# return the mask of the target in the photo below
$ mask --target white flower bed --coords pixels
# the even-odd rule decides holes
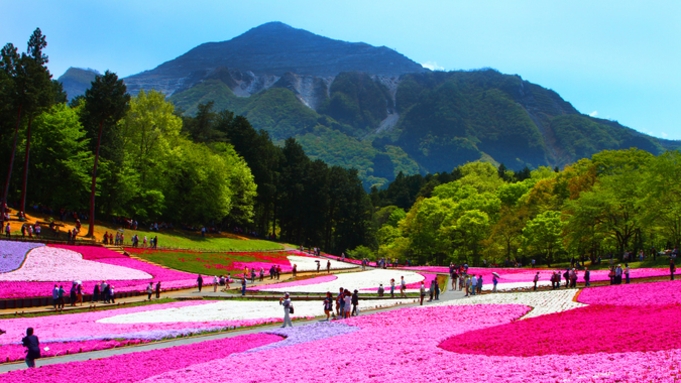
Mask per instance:
[[[424,276],[418,273],[410,271],[398,270],[375,269],[373,270],[356,272],[352,273],[337,274],[337,280],[315,284],[287,287],[277,287],[276,284],[269,287],[264,287],[259,291],[288,292],[300,292],[323,293],[330,291],[334,293],[338,291],[341,286],[352,291],[356,289],[358,290],[376,288],[382,283],[387,293],[389,293],[390,285],[390,279],[394,277],[396,285],[396,293],[399,291],[400,277],[404,276],[406,284],[417,283],[424,280]],[[411,292],[416,290],[407,290]]]
[[[526,292],[504,293],[479,295],[437,303],[436,305],[448,306],[453,305],[499,304],[518,304],[532,307],[533,309],[523,317],[523,319],[565,311],[585,306],[586,305],[573,301],[575,295],[578,290],[574,289],[565,289],[563,290],[556,290],[533,292]]]
[[[203,305],[191,306],[176,308],[146,311],[109,317],[98,320],[97,323],[117,324],[195,322],[223,321],[228,320],[253,320],[283,317],[284,311],[278,301],[220,301]],[[323,306],[323,301],[296,301],[294,297],[292,301],[295,311],[293,318],[304,318],[324,315]],[[378,300],[360,300],[358,306],[360,310],[365,310],[389,307],[401,304],[413,303],[413,300],[384,299]]]
[[[292,255],[287,257],[292,267],[295,263],[297,266],[297,271],[316,271],[318,263],[314,261],[319,260],[320,271],[325,271],[327,266],[327,259],[319,258],[315,258],[307,256],[298,256]],[[343,262],[339,262],[334,260],[330,260],[330,266],[332,270],[347,269],[355,268],[358,266],[353,264]]]
[[[153,278],[149,273],[121,266],[107,264],[83,259],[81,254],[69,250],[44,246],[33,249],[29,252],[21,268],[7,273],[0,273],[0,281],[62,281],[85,280],[125,280],[148,279]]]

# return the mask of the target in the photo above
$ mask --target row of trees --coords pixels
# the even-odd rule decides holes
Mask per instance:
[[[379,226],[375,256],[430,262],[445,263],[452,261],[479,263],[482,259],[499,263],[508,260],[526,260],[533,258],[549,263],[573,257],[594,258],[612,253],[618,257],[626,251],[651,250],[678,246],[681,241],[681,187],[676,181],[681,175],[681,154],[675,151],[656,156],[638,149],[603,151],[563,169],[540,168],[527,173],[514,173],[483,162],[467,163],[445,177],[453,180],[440,184],[436,176],[424,184],[407,210],[393,204],[382,207],[376,212]],[[371,195],[376,197],[388,197],[384,191]]]
[[[128,94],[124,83],[114,73],[108,72],[96,78],[84,96],[75,98],[68,106],[60,84],[52,79],[46,65],[48,60],[42,51],[48,43],[38,28],[29,39],[27,53],[22,54],[10,43],[3,48],[0,73],[0,155],[7,160],[7,171],[0,174],[5,186],[2,202],[11,201],[10,205],[24,212],[27,205],[41,205],[56,210],[87,212],[91,236],[96,215],[130,217],[141,222],[163,221],[190,226],[205,225],[227,228],[239,227],[250,232],[278,234],[284,240],[335,251],[342,251],[370,242],[372,206],[356,172],[309,159],[295,140],[289,139],[281,147],[275,146],[265,131],[256,132],[245,118],[226,111],[214,112],[212,102],[200,105],[195,116],[183,116],[158,92],[141,92],[133,98]],[[23,164],[15,164],[14,157],[24,155]],[[16,176],[15,167],[23,173],[23,180]]]

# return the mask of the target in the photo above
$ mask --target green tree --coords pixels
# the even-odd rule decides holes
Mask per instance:
[[[109,138],[107,143],[113,141],[116,136],[116,123],[124,117],[129,105],[130,97],[122,80],[119,80],[116,74],[107,70],[103,76],[97,76],[85,94],[85,106],[83,112],[83,118],[84,124],[90,135],[96,137],[95,141],[94,160],[90,196],[89,227],[87,236],[91,238],[94,234],[95,208],[95,197],[97,181],[97,172],[103,135],[107,133],[104,138]]]
[[[49,111],[44,112],[34,120],[34,135],[31,166],[29,182],[30,200],[47,206],[58,207],[63,207],[70,210],[80,210],[86,206],[89,176],[93,161],[92,153],[89,149],[89,143],[85,136],[85,132],[80,122],[79,110],[70,108],[63,103],[54,105]]]
[[[528,221],[523,231],[523,243],[522,250],[530,255],[537,254],[541,255],[546,261],[549,268],[557,252],[563,249],[561,236],[563,225],[561,218],[561,213],[558,211],[547,211],[538,215],[533,219]]]

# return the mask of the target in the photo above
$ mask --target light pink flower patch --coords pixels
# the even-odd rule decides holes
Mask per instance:
[[[299,286],[312,285],[322,283],[335,281],[338,277],[334,275],[325,275],[319,277],[311,278],[298,281],[290,282],[279,283],[275,285],[264,285],[256,286],[249,288],[249,290],[254,291],[258,291],[264,289],[271,288],[274,286],[278,288],[286,288],[290,287]]]

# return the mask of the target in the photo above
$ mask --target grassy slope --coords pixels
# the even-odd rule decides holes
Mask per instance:
[[[150,250],[136,251],[133,250],[134,255],[148,261],[174,269],[194,273],[206,275],[222,275],[230,273],[234,276],[243,270],[239,265],[235,265],[235,262],[267,262],[262,258],[284,260],[288,254],[285,252],[274,252],[265,254],[241,253],[220,253],[216,252],[204,253],[181,251],[154,251]]]

